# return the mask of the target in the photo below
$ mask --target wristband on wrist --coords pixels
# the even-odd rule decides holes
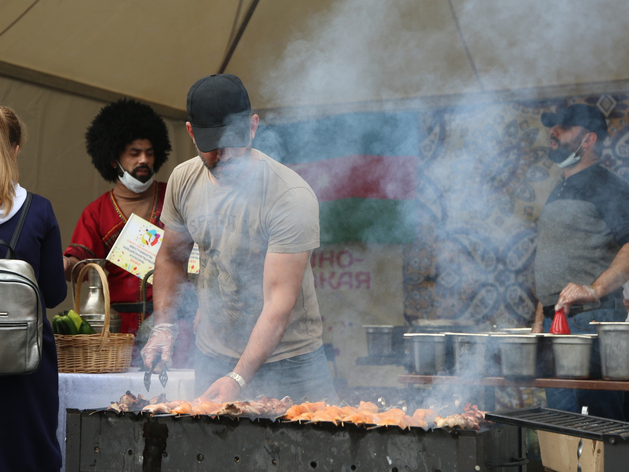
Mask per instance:
[[[243,377],[233,371],[226,374],[226,377],[232,378],[234,380],[239,384],[241,390],[245,390],[244,389],[247,385]]]

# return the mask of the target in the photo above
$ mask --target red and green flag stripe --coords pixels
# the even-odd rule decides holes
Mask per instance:
[[[414,240],[416,228],[416,203],[418,166],[417,115],[413,113],[355,113],[308,121],[260,127],[254,146],[293,169],[307,181],[319,199],[320,207],[321,244],[330,244],[351,241],[390,244],[403,244]]]

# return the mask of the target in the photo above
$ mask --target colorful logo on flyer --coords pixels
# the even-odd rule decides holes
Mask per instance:
[[[156,230],[150,229],[149,229],[142,235],[141,239],[141,243],[148,246],[154,246],[158,243],[160,239],[160,235]]]

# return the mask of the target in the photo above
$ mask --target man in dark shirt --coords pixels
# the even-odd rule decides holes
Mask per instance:
[[[565,308],[572,334],[597,333],[590,321],[624,321],[627,315],[623,303],[622,286],[629,278],[629,182],[597,164],[602,143],[608,135],[606,119],[597,108],[578,103],[553,113],[542,113],[542,123],[550,129],[550,159],[563,169],[563,179],[552,192],[541,213],[538,223],[538,238],[535,262],[535,280],[538,303],[532,332],[548,332],[556,309]],[[623,404],[625,393],[610,391],[546,389],[548,407],[569,411],[581,412],[583,406],[587,406],[589,414],[624,421]],[[592,355],[591,377],[600,376],[600,354],[595,343]]]

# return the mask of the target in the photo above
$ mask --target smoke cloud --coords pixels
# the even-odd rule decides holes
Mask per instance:
[[[406,316],[420,317],[474,320],[482,327],[529,325],[535,306],[531,265],[535,244],[535,220],[559,173],[547,160],[547,131],[539,122],[540,113],[566,101],[537,97],[529,91],[518,100],[505,100],[502,90],[583,81],[583,69],[565,61],[579,37],[573,18],[586,10],[584,3],[561,2],[553,4],[510,2],[492,5],[474,0],[429,5],[405,0],[370,2],[348,0],[334,3],[329,9],[313,16],[288,46],[271,74],[263,78],[262,93],[267,101],[292,105],[268,114],[255,146],[288,165],[351,155],[417,156],[417,186],[415,198],[400,206],[399,228],[414,228],[417,252],[430,254],[430,260],[416,262],[425,269],[414,285],[405,287],[432,310],[420,312],[407,292]],[[373,226],[366,231],[368,241],[387,241],[392,229]],[[352,180],[360,167],[354,162],[347,168],[340,161],[333,172]],[[593,14],[593,31],[603,31],[609,13]],[[387,182],[385,196],[403,193],[393,182]],[[609,65],[609,57],[598,55],[589,59]],[[437,94],[450,96],[439,105],[434,99]],[[526,38],[513,34],[524,31]]]
[[[583,101],[592,97],[568,97],[558,88],[618,79],[617,64],[626,60],[624,28],[617,21],[628,16],[629,5],[603,0],[594,5],[584,0],[551,2],[452,0],[438,2],[407,0],[341,0],[310,16],[308,22],[297,29],[277,63],[259,79],[262,101],[278,108],[266,112],[254,146],[295,169],[339,158],[329,176],[343,176],[349,184],[364,167],[348,156],[416,157],[414,197],[400,206],[399,228],[412,228],[416,239],[405,244],[405,316],[411,324],[423,318],[470,321],[478,332],[496,327],[530,326],[535,305],[532,263],[535,249],[537,217],[560,172],[548,159],[548,131],[540,124],[540,113],[573,101]],[[364,241],[387,241],[393,230],[375,225],[364,231]],[[408,189],[388,180],[380,197],[393,199]],[[361,313],[344,313],[358,326]]]
[[[623,79],[618,76],[618,65],[627,60],[626,37],[621,19],[629,15],[629,5],[602,0],[593,4],[587,0],[548,2],[537,0],[526,2],[511,0],[490,2],[479,0],[450,0],[439,2],[404,0],[343,0],[331,3],[328,9],[310,15],[308,22],[295,33],[272,72],[262,78],[261,90],[265,100],[278,106],[306,106],[446,95],[458,95],[463,99],[470,93],[520,89]]]

